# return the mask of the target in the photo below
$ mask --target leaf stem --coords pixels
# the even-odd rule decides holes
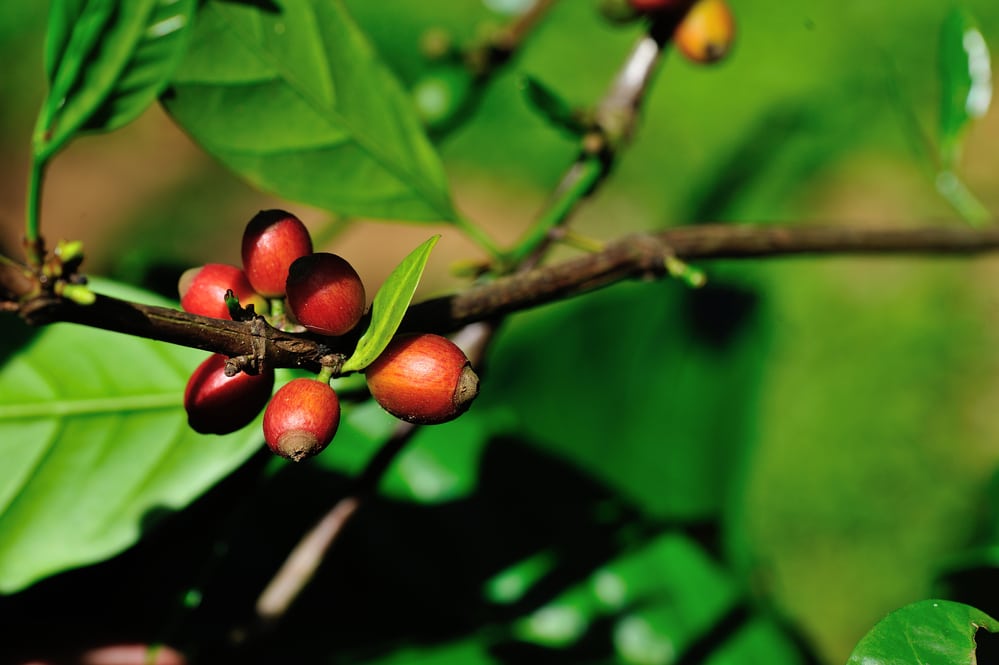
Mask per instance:
[[[25,234],[24,238],[27,264],[34,269],[38,268],[42,265],[43,259],[41,246],[40,223],[42,187],[48,162],[48,160],[35,157],[32,161],[29,178],[27,197]]]

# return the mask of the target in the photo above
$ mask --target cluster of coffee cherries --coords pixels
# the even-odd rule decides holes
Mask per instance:
[[[235,310],[248,317],[263,316],[272,324],[329,336],[342,336],[354,330],[365,314],[367,294],[356,270],[343,258],[332,253],[314,252],[308,228],[294,215],[282,210],[265,210],[252,217],[242,238],[242,268],[225,264],[210,264],[187,271],[179,281],[181,308],[190,313],[231,320],[232,295],[239,300]],[[263,429],[266,443],[273,452],[296,461],[317,454],[329,444],[338,429],[341,411],[338,396],[322,373],[318,378],[295,378],[272,395],[275,381],[274,369],[245,367],[218,353],[204,361],[193,373],[185,389],[184,403],[190,427],[201,433],[225,434],[244,428],[264,409]],[[417,424],[435,424],[450,421],[468,409],[478,390],[478,379],[466,356],[452,341],[434,334],[398,335],[364,371],[370,394],[385,410],[400,419]]]
[[[730,50],[735,37],[735,21],[730,8],[725,0],[602,0],[600,7],[605,16],[616,22],[626,22],[644,16],[670,15],[683,14],[672,36],[673,43],[686,58],[697,63],[711,63],[722,59]]]

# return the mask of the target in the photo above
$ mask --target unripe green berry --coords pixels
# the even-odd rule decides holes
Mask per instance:
[[[340,419],[340,407],[338,397],[328,383],[310,378],[297,378],[282,386],[272,398],[264,413],[263,428],[266,443],[272,452],[292,460],[297,461],[316,455],[328,446],[337,431]]]
[[[735,37],[735,21],[727,2],[723,0],[698,0],[687,13],[674,32],[673,40],[677,48],[685,57],[694,62],[704,64],[715,62],[724,57],[730,50]]]
[[[365,371],[368,387],[375,400],[389,413],[408,422],[420,424],[436,424],[450,421],[466,411],[478,393],[478,378],[463,351],[447,338],[431,334],[401,335],[393,340],[384,351]]]
[[[199,433],[208,434],[227,434],[241,429],[253,421],[267,403],[274,386],[274,371],[268,368],[254,375],[240,372],[230,377],[225,375],[226,355],[214,354],[199,365],[192,374],[185,389],[184,404],[190,427]]]
[[[294,215],[286,211],[274,209],[258,212],[250,221],[244,231],[241,248],[243,267],[249,281],[257,292],[264,296],[274,298],[284,296],[289,266],[298,258],[313,253],[311,236],[304,224]]]
[[[214,318],[231,319],[224,297],[227,290],[232,290],[243,307],[253,304],[257,314],[265,314],[268,310],[266,301],[254,290],[243,271],[237,267],[226,264],[211,263],[200,267],[190,269],[181,276],[178,286],[181,308],[188,312]]]
[[[467,68],[459,64],[442,64],[433,68],[416,82],[412,89],[411,94],[419,116],[425,125],[431,129],[439,129],[446,126],[457,117],[467,103],[472,87],[472,74]]]
[[[286,288],[286,297],[288,308],[299,323],[311,331],[326,335],[337,336],[345,334],[355,327],[364,313],[366,302],[364,286],[359,276],[350,263],[338,255],[320,252],[299,258],[290,267]]]

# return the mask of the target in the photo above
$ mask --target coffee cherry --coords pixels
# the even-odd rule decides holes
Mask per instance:
[[[299,378],[291,381],[280,388],[270,401],[264,414],[263,429],[266,443],[272,452],[295,461],[318,454],[329,444],[337,431],[340,419],[340,407],[338,397],[328,383],[309,378]]]
[[[727,54],[731,47],[735,36],[735,21],[728,4],[723,0],[698,0],[687,13],[674,32],[673,40],[680,52],[691,61],[698,63],[711,63],[719,60]]]
[[[329,253],[315,253],[297,259],[290,267],[287,283],[286,294],[288,308],[299,323],[311,331],[326,335],[336,336],[345,334],[356,326],[364,312],[366,299],[363,283],[354,268],[342,257]]]
[[[391,342],[385,350],[365,371],[368,387],[375,400],[388,412],[400,419],[416,424],[436,424],[450,421],[466,411],[478,393],[478,378],[462,350],[446,338],[431,334],[401,335]]]
[[[635,12],[646,14],[651,14],[677,10],[683,10],[690,6],[694,0],[627,0],[628,3]]]
[[[274,370],[266,369],[255,375],[240,372],[232,377],[226,376],[224,372],[227,356],[220,354],[214,354],[200,364],[192,374],[185,389],[184,402],[190,427],[199,433],[208,434],[227,434],[241,429],[253,421],[267,403],[274,386]]]
[[[298,258],[312,253],[312,242],[307,228],[297,217],[288,212],[277,209],[260,211],[252,218],[245,229],[242,241],[242,262],[247,278],[257,292],[264,296],[274,298],[284,296],[289,266]]]
[[[267,312],[267,302],[253,289],[242,270],[234,266],[213,263],[187,270],[180,278],[178,286],[181,307],[187,312],[220,319],[231,319],[224,297],[227,290],[232,290],[243,307],[253,303],[256,312],[262,314]]]

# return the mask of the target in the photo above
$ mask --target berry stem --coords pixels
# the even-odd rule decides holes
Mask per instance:
[[[333,377],[334,372],[334,368],[329,366],[324,365],[319,372],[316,378],[316,380],[322,383],[329,384]]]

